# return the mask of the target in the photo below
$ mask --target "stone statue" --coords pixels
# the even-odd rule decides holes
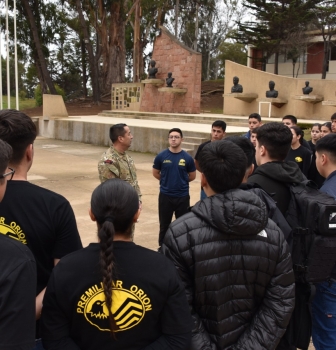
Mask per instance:
[[[242,85],[238,84],[239,82],[239,78],[236,76],[234,76],[233,79],[233,84],[234,84],[231,89],[231,93],[242,93],[243,91],[243,89]]]
[[[151,60],[150,62],[150,66],[152,68],[149,68],[148,73],[149,71],[148,78],[149,79],[156,79],[156,73],[159,71],[157,70],[159,69],[155,68],[156,62],[155,60]]]
[[[168,78],[167,76],[166,81],[167,87],[172,87],[172,84],[175,79],[172,77],[172,73],[170,71],[168,74]]]
[[[274,91],[275,83],[274,81],[269,81],[269,89],[271,90],[267,91],[266,92],[266,97],[269,98],[277,98],[278,96],[278,92],[279,91],[275,90]]]
[[[306,81],[305,83],[305,87],[302,88],[303,94],[308,95],[313,91],[313,88],[309,86],[309,81]]]

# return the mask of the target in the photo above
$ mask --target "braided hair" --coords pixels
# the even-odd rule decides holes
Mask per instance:
[[[103,285],[107,309],[108,309],[110,327],[112,335],[114,336],[114,331],[118,329],[112,313],[112,289],[116,279],[116,273],[113,249],[113,242],[115,233],[122,234],[127,238],[131,236],[132,230],[133,219],[139,208],[139,201],[138,194],[130,184],[122,180],[114,178],[107,181],[101,184],[93,191],[91,199],[91,210],[97,221],[98,229],[98,235],[100,242],[100,262],[103,280]]]

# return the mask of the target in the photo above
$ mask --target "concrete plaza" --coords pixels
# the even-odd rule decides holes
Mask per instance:
[[[34,144],[35,153],[33,165],[27,179],[33,183],[61,194],[69,200],[75,213],[79,231],[84,246],[97,241],[97,232],[95,223],[90,220],[88,212],[92,190],[100,183],[98,178],[97,163],[101,155],[107,148],[78,142],[57,140],[42,137],[38,137]],[[139,184],[143,195],[143,207],[139,222],[136,226],[134,241],[140,245],[156,250],[158,246],[159,223],[158,218],[158,203],[159,183],[152,175],[152,165],[155,154],[147,153],[129,152],[136,164]],[[200,177],[198,172],[196,179],[190,185],[191,206],[199,200],[200,186]],[[308,350],[314,350],[312,343]]]

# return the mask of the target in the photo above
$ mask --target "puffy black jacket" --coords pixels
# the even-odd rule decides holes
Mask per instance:
[[[209,197],[197,203],[190,212],[172,223],[166,234],[162,248],[163,253],[175,263],[185,287],[194,322],[193,338],[191,348],[195,350],[212,349],[264,349],[270,350],[274,349],[285,331],[294,307],[294,279],[291,259],[288,246],[281,231],[274,222],[268,219],[265,205],[261,199],[252,193],[236,189]]]

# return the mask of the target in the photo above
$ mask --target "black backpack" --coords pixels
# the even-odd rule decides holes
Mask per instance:
[[[294,184],[290,185],[290,189],[291,197],[288,209],[285,217],[292,229],[292,241],[290,242],[292,254],[293,266],[296,281],[304,283],[315,283],[325,281],[329,279],[336,262],[336,202],[334,198],[325,193],[319,191],[314,183],[310,181],[305,181],[299,184]]]

